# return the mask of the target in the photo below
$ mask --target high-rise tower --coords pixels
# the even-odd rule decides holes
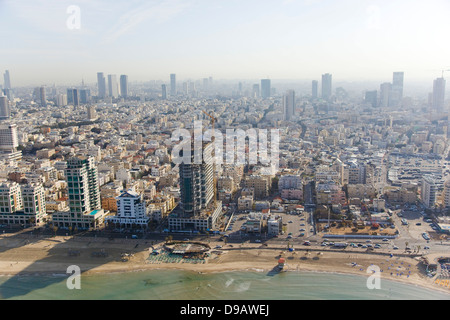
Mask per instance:
[[[437,112],[442,112],[446,110],[444,110],[445,104],[445,89],[446,83],[445,79],[442,77],[434,80],[433,85],[432,102],[432,106],[433,110]]]
[[[44,86],[43,86],[39,88],[40,96],[40,103],[41,107],[45,107],[47,103],[46,96],[46,91]]]
[[[4,89],[11,89],[11,84],[9,70],[6,70],[4,74]]]
[[[167,98],[167,88],[166,84],[162,84],[161,88],[162,92],[162,100],[166,100]]]
[[[175,96],[177,94],[176,79],[176,74],[170,74],[170,92],[171,96]]]
[[[389,104],[389,106],[394,107],[400,106],[403,98],[403,88],[404,76],[404,72],[394,72],[393,75],[393,79],[391,93]]]
[[[126,75],[121,75],[120,78],[120,93],[121,97],[126,98],[128,97],[128,76]]]
[[[103,72],[98,72],[97,75],[98,94],[98,97],[101,98],[105,98],[106,96],[106,80],[104,76]]]
[[[270,97],[271,95],[271,80],[269,79],[261,79],[261,97],[264,99],[266,99]]]
[[[295,92],[294,90],[290,90],[288,91],[287,91],[283,98],[283,105],[284,119],[287,120],[291,120],[293,117],[295,113]]]
[[[332,75],[328,73],[322,75],[322,98],[325,100],[329,100],[332,94]]]
[[[180,180],[181,206],[185,215],[196,215],[200,213],[202,209],[206,209],[210,204],[214,196],[213,171],[213,163],[209,161],[204,161],[200,164],[194,163],[194,159],[193,157],[191,163],[181,163],[179,167]],[[211,143],[203,146],[204,154],[211,154],[211,150],[215,146]]]
[[[63,211],[57,211],[52,214],[52,224],[57,227],[68,227],[88,229],[97,228],[103,224],[107,213],[101,207],[97,168],[95,164],[95,158],[91,156],[77,156],[70,158],[67,162],[67,166],[65,169],[65,173],[67,184],[67,190],[69,201],[69,210]]]
[[[7,97],[1,94],[0,95],[0,120],[2,120],[9,119],[11,114],[9,102]]]
[[[117,98],[119,95],[119,87],[117,81],[117,76],[115,75],[110,75],[112,74],[108,75],[108,82],[109,96],[113,98]]]
[[[313,80],[312,83],[312,91],[311,96],[312,94],[312,99],[317,99],[318,97],[318,82],[317,80]]]
[[[65,174],[67,181],[67,187],[69,199],[69,206],[72,213],[88,214],[92,211],[101,207],[97,168],[94,162],[95,161],[94,157],[79,156],[71,158],[67,162],[67,167],[65,170]]]
[[[222,212],[222,202],[215,199],[214,182],[214,164],[212,160],[212,155],[214,148],[214,143],[203,143],[202,149],[203,155],[203,161],[200,163],[196,163],[194,153],[190,155],[192,160],[187,163],[183,162],[179,164],[180,186],[180,202],[178,206],[169,217],[169,229],[174,230],[189,230],[208,231],[216,228],[217,221]]]

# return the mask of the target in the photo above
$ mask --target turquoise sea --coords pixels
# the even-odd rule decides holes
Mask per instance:
[[[275,274],[253,271],[240,271],[200,274],[196,272],[167,270],[151,270],[137,272],[95,275],[81,275],[81,289],[68,289],[66,285],[69,274],[51,275],[26,275],[10,277],[0,277],[0,298],[6,300],[134,300],[335,300],[420,300],[424,299],[441,300],[450,300],[450,295],[436,291],[412,285],[381,279],[381,289],[368,289],[366,285],[367,276],[292,271]]]

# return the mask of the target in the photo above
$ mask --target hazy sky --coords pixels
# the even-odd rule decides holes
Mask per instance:
[[[426,82],[440,76],[442,69],[450,69],[450,0],[277,0],[129,0],[125,1],[103,0],[0,0],[0,72],[10,69],[12,85],[69,84],[79,83],[83,77],[86,82],[95,83],[98,70],[108,74],[128,74],[130,81],[161,80],[168,81],[170,73],[176,73],[179,79],[197,79],[212,76],[216,79],[256,79],[268,77],[272,79],[319,79],[322,73],[333,73],[333,79],[392,81],[392,71],[405,71],[405,80],[422,80]],[[80,9],[79,21],[68,8],[74,5]],[[78,20],[80,29],[70,29],[67,24],[76,27]]]

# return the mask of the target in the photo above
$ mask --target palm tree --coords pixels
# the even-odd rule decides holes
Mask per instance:
[[[173,238],[172,235],[170,235],[166,237],[165,240],[166,244],[171,241],[172,241]]]

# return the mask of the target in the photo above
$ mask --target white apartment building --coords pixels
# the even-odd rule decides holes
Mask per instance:
[[[107,223],[111,223],[118,227],[133,228],[139,227],[140,228],[147,228],[149,220],[146,210],[145,203],[142,196],[136,192],[132,190],[123,191],[116,199],[117,201],[117,214],[106,218]]]
[[[437,205],[438,199],[443,189],[443,184],[442,180],[434,176],[430,175],[425,175],[422,180],[421,191],[421,198],[423,203],[427,208],[431,208]]]
[[[19,144],[18,139],[17,129],[17,125],[15,124],[3,124],[5,125],[0,125],[0,150],[3,151],[9,151],[11,152],[15,151]]]

